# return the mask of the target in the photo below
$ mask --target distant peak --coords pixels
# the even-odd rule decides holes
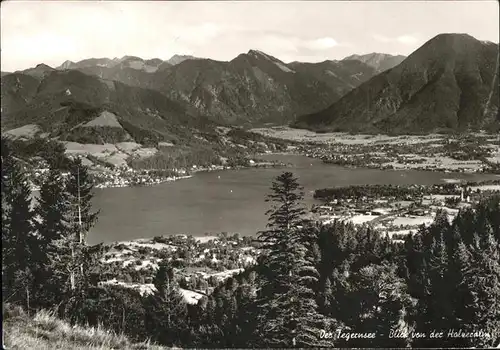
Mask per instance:
[[[149,63],[161,64],[164,61],[158,58],[153,58],[151,59],[144,60]]]
[[[488,45],[498,45],[498,43],[486,40],[479,40],[471,35],[466,33],[442,33],[444,34],[439,34],[432,39],[430,40],[441,38],[456,42],[473,42],[480,43]]]
[[[478,42],[479,40],[468,34],[464,33],[442,33],[437,35],[429,41],[438,41],[455,42],[459,41],[460,42],[471,41]]]
[[[137,56],[130,56],[126,55],[121,58],[121,61],[132,60],[136,60],[143,61],[143,59]]]
[[[436,34],[435,38],[442,37],[455,37],[470,38],[475,39],[474,37],[469,34],[465,33],[441,33],[437,35]]]
[[[170,60],[175,59],[196,59],[196,57],[191,55],[175,54],[170,58]]]
[[[274,57],[267,54],[262,51],[253,49],[252,49],[248,51],[247,55],[252,56],[258,58],[263,58],[272,61],[280,61]]]
[[[53,69],[53,68],[43,63],[39,63],[41,64],[37,64],[35,68],[51,69]]]
[[[252,50],[249,50],[247,54],[252,55],[259,55],[267,57],[268,55],[263,52],[259,50],[254,49],[250,49]]]
[[[478,40],[472,36],[468,34],[462,33],[443,33],[437,35],[429,40],[412,54],[413,55],[416,53],[424,51],[437,52],[448,52],[461,53],[470,52],[474,48],[478,48],[481,46],[485,45],[483,42]]]
[[[75,62],[74,62],[70,60],[67,60],[65,61],[59,66],[56,68],[62,70],[67,69],[75,65]]]
[[[175,54],[169,60],[165,61],[169,63],[172,65],[176,65],[184,61],[189,60],[195,60],[199,58],[189,55],[183,55]]]
[[[350,60],[364,58],[374,58],[376,57],[383,58],[400,57],[404,57],[401,55],[394,55],[385,53],[373,52],[372,53],[362,54],[354,54],[346,57],[342,60]]]

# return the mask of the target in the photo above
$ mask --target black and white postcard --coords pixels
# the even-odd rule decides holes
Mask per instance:
[[[500,348],[500,210],[499,1],[11,1],[1,3],[1,148],[3,349],[110,349],[427,348]]]

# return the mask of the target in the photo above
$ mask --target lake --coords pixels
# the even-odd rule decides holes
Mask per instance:
[[[275,160],[293,164],[290,168],[258,168],[197,173],[192,178],[146,187],[137,187],[96,189],[94,207],[101,210],[99,220],[88,236],[88,244],[136,239],[163,235],[190,234],[194,236],[213,235],[221,232],[238,233],[242,235],[255,235],[257,231],[264,229],[266,224],[265,212],[270,206],[264,200],[273,179],[285,170],[293,172],[299,179],[300,184],[304,186],[305,202],[309,208],[315,202],[311,193],[316,189],[328,187],[367,184],[426,184],[445,183],[451,179],[460,179],[471,181],[498,179],[498,175],[449,173],[418,171],[396,171],[359,168],[354,169],[325,164],[318,160],[302,156],[284,155],[265,155],[264,159]]]

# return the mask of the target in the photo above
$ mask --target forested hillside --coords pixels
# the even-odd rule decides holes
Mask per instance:
[[[499,131],[499,94],[498,85],[499,48],[497,43],[481,41],[469,35],[451,33],[438,35],[428,41],[393,68],[381,73],[349,92],[325,110],[298,118],[294,126],[320,131],[340,131],[382,133],[419,133],[482,130]]]

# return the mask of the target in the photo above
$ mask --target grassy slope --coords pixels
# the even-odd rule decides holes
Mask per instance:
[[[3,331],[3,338],[4,348],[9,349],[30,349],[45,350],[62,349],[66,350],[87,349],[143,349],[158,350],[167,348],[146,343],[133,343],[126,336],[113,333],[99,327],[96,328],[92,327],[72,326],[68,323],[56,317],[51,313],[44,310],[31,317],[19,308],[9,308],[9,310],[4,310]]]

